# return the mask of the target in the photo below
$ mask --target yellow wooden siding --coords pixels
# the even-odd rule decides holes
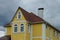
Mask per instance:
[[[26,33],[26,40],[30,40],[30,33]]]
[[[7,27],[6,30],[6,35],[11,35],[11,27]]]
[[[33,37],[38,36],[42,36],[42,24],[35,24],[33,25],[32,26],[32,35]]]
[[[58,38],[59,37],[55,36],[54,31],[56,31],[56,30],[49,26],[48,26],[46,30],[46,36],[47,38],[45,39],[49,39],[51,34],[51,39],[54,40],[58,40]]]
[[[26,23],[25,30],[25,40],[30,40],[30,33],[28,29],[28,23]]]
[[[24,34],[26,33],[15,33],[11,35],[11,40],[24,40],[24,36],[25,38]]]
[[[31,40],[42,40],[42,38],[34,38]]]

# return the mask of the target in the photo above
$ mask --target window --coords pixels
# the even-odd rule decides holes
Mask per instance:
[[[21,24],[20,31],[23,32],[24,32],[24,24]]]
[[[57,33],[57,38],[58,36],[58,31]]]
[[[17,32],[18,28],[17,29],[17,24],[15,24],[14,27],[14,32]]]
[[[28,24],[28,32],[31,32],[31,24]]]
[[[58,33],[59,32],[55,31],[55,35],[57,38],[58,34]]]
[[[20,11],[18,14],[18,19],[22,18],[21,17]]]
[[[46,22],[46,30],[48,26]]]

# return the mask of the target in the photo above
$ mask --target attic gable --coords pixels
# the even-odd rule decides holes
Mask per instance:
[[[19,7],[16,12],[11,21],[13,21],[14,18],[18,18],[17,17],[18,12],[22,12],[21,13],[24,17],[26,20],[26,21],[31,22],[41,22],[43,19],[37,16],[33,13],[32,12],[30,13],[23,9],[24,8]]]
[[[21,8],[19,7],[13,17],[11,21],[10,22],[14,21],[18,21],[23,20],[25,19],[22,11],[21,12]]]

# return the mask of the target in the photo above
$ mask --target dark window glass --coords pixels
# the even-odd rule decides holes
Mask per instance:
[[[18,18],[21,18],[21,15],[19,11]]]
[[[17,27],[14,27],[14,32],[17,32]]]
[[[17,24],[15,24],[14,27],[14,32],[17,32],[18,28],[17,30]]]
[[[46,22],[46,24],[46,29],[48,26]]]
[[[21,24],[21,32],[24,32],[24,24]]]
[[[13,25],[16,26],[17,26],[17,24]]]

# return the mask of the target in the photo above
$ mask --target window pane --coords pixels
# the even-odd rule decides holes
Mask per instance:
[[[14,32],[17,32],[17,27],[14,27]]]
[[[24,24],[21,24],[21,32],[25,31],[24,30]]]
[[[21,32],[25,31],[24,30],[24,27],[21,27]]]
[[[17,30],[17,24],[15,24],[14,27],[14,32],[17,32],[18,28]]]
[[[19,11],[18,18],[22,17],[21,16],[20,12]]]
[[[22,15],[18,15],[18,18],[22,17],[20,16]]]
[[[46,23],[46,29],[48,27]]]
[[[16,26],[17,26],[17,24],[13,25]]]

